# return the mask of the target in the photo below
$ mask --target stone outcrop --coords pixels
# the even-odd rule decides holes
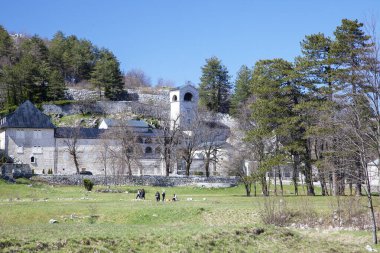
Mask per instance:
[[[238,183],[238,177],[213,177],[189,176],[191,177],[173,176],[168,177],[162,176],[134,176],[130,177],[125,175],[121,176],[107,176],[107,184],[112,185],[123,185],[160,186],[164,187],[177,186],[187,186],[210,187],[227,187],[236,186]],[[104,185],[105,181],[105,176],[96,175],[92,176],[82,175],[38,175],[33,177],[32,176],[32,180],[39,181],[51,184],[58,185],[83,185],[83,179],[87,178],[91,180],[95,185]]]

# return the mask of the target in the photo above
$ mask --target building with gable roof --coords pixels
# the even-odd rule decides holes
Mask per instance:
[[[165,175],[164,166],[158,139],[162,135],[160,130],[152,127],[143,120],[123,120],[104,119],[98,128],[85,128],[57,127],[51,122],[50,118],[35,107],[30,101],[26,101],[12,113],[0,120],[0,147],[9,158],[13,159],[14,163],[30,165],[35,173],[46,173],[50,169],[56,174],[73,174],[77,173],[73,158],[69,151],[69,145],[75,140],[78,162],[80,171],[90,171],[94,174],[104,174],[106,169],[108,174],[126,174],[124,161],[111,156],[104,160],[105,146],[111,147],[114,151],[121,148],[120,138],[115,134],[117,129],[133,133],[134,142],[132,148],[141,152],[138,160],[132,168],[132,175]],[[185,130],[191,124],[196,112],[198,101],[198,90],[189,84],[170,91],[171,110],[170,117],[173,123],[171,128],[180,127]],[[201,151],[195,154],[192,166],[192,172],[203,171],[203,157]],[[173,164],[172,174],[183,174],[183,161],[179,160]],[[223,174],[218,171],[215,165],[212,174]]]

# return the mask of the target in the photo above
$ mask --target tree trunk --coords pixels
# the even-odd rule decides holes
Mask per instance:
[[[79,166],[78,158],[77,157],[76,152],[74,152],[73,157],[74,162],[76,169],[78,175],[80,173]]]
[[[372,198],[370,194],[368,197],[369,198],[368,200],[370,209],[372,224],[372,235],[373,243],[376,244],[378,243],[377,238],[377,231],[376,220],[373,205]]]
[[[132,173],[131,162],[129,161],[127,162],[128,166],[128,176],[131,177],[132,177]]]
[[[165,156],[164,158],[165,164],[165,176],[168,177],[170,173],[171,159],[170,153],[168,148],[165,145],[164,150],[165,148],[165,154],[164,152]]]
[[[272,172],[274,172],[274,193],[276,197],[277,195],[277,169],[272,169]]]
[[[252,184],[254,184],[254,195],[256,198],[257,194],[257,188],[256,181]]]
[[[284,191],[283,190],[283,185],[282,178],[281,169],[279,166],[279,180],[281,192],[281,196],[283,196]]]
[[[363,175],[362,171],[362,167],[360,165],[360,160],[359,163],[357,167],[357,177],[355,187],[355,195],[357,196],[361,196],[362,194],[362,183],[361,185]]]
[[[321,172],[317,173],[319,174],[319,180],[321,184],[321,190],[322,196],[328,196],[328,193],[326,181],[324,176]]]
[[[170,159],[169,161],[166,157],[165,162],[165,176],[168,177],[170,172],[170,165],[171,167]]]
[[[293,172],[292,179],[294,186],[295,195],[298,195],[298,185],[297,181],[298,169],[298,155],[294,154],[293,155]]]
[[[246,191],[246,196],[249,197],[251,192],[251,183],[244,183]]]
[[[269,195],[268,192],[268,188],[266,180],[265,173],[263,177],[262,175],[260,179],[262,187],[262,192],[264,196],[268,196]]]
[[[310,150],[308,145],[309,144],[305,143],[306,152],[305,157],[305,167],[304,171],[305,177],[305,181],[307,189],[307,195],[310,196],[315,196],[314,188],[313,184],[312,171],[312,167],[310,162],[311,160]]]
[[[190,171],[191,163],[187,161],[186,162],[186,176],[190,176]]]
[[[210,159],[210,154],[208,154],[207,156],[206,154],[205,169],[206,177],[209,177],[210,175],[209,169]]]

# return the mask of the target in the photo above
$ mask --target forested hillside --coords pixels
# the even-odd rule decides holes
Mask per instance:
[[[0,25],[0,106],[5,107],[11,107],[19,104],[28,99],[35,103],[46,101],[59,100],[64,99],[64,93],[67,85],[72,85],[81,82],[87,82],[91,83],[93,87],[100,91],[104,90],[104,96],[108,99],[113,100],[117,100],[123,92],[123,80],[118,61],[114,54],[107,49],[98,47],[92,44],[90,40],[79,39],[74,35],[66,36],[61,32],[57,32],[51,40],[47,40],[40,38],[37,34],[31,37],[20,35],[11,35]]]

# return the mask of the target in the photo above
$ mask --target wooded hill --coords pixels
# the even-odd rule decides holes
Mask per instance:
[[[0,25],[0,105],[4,107],[9,107],[17,105],[28,99],[34,103],[39,103],[44,101],[59,100],[64,99],[66,85],[75,84],[82,82],[90,82],[99,92],[103,89],[105,98],[112,100],[117,100],[123,92],[123,81],[118,60],[112,52],[104,48],[99,48],[91,43],[89,40],[79,39],[74,35],[66,36],[61,32],[57,32],[54,36],[52,40],[45,40],[36,35],[31,37],[20,35],[11,35]]]

